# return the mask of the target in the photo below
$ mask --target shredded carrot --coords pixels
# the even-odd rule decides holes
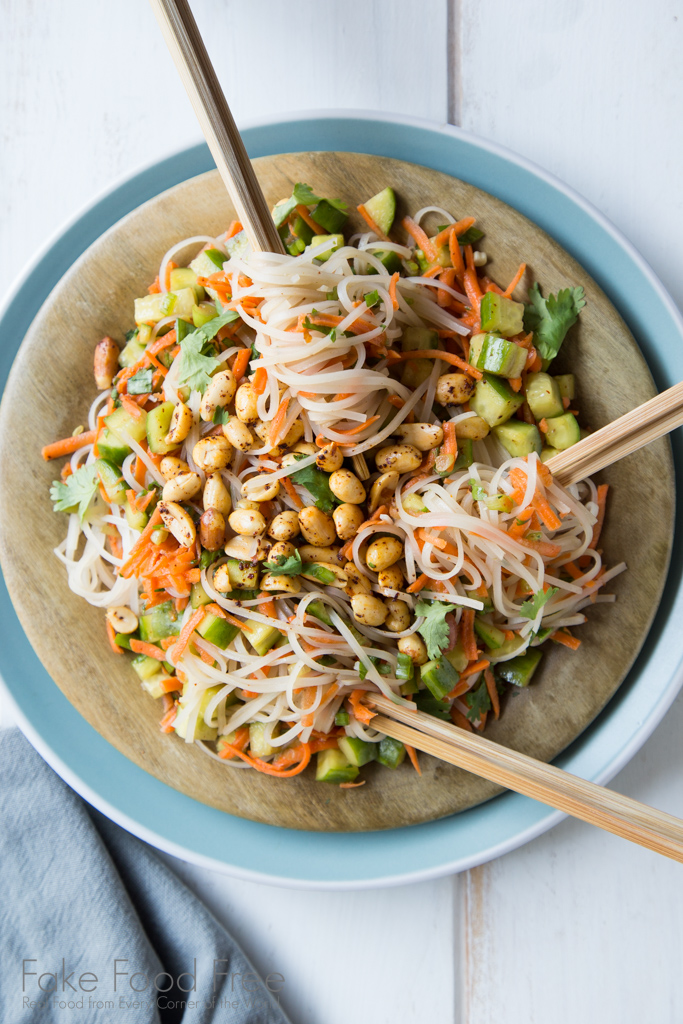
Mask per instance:
[[[87,431],[52,443],[42,448],[42,456],[46,461],[70,454],[76,451],[83,446],[95,442],[96,438],[96,431]]]
[[[225,239],[226,241],[233,237],[237,234],[241,232],[243,229],[241,222],[238,220],[233,220],[225,234]]]
[[[235,738],[229,749],[228,747],[222,748],[218,756],[224,759],[232,759],[235,755],[230,751],[242,751],[248,746],[250,738],[249,727],[243,726],[236,731]]]
[[[406,588],[406,593],[416,593],[423,589],[430,580],[430,578],[423,572],[414,582]]]
[[[459,243],[455,232],[452,232],[449,238],[449,251],[452,264],[458,279],[463,281],[465,273],[465,267]]]
[[[147,469],[146,464],[138,455],[136,458],[133,477],[140,486],[144,486]]]
[[[277,619],[277,613],[274,600],[270,595],[266,593],[259,594],[258,605],[260,613],[270,618]]]
[[[357,434],[361,432],[381,418],[379,415],[375,415],[370,417],[364,422],[348,430],[342,430],[336,429],[335,432],[343,435],[344,436],[349,436]],[[337,442],[337,444],[342,444],[345,442]]]
[[[496,721],[499,717],[500,713],[500,703],[499,696],[494,675],[490,668],[486,667],[484,674],[484,678]]]
[[[188,644],[192,634],[205,617],[205,607],[200,607],[194,613],[182,629],[178,637],[174,650],[174,659],[176,663],[180,660]]]
[[[250,349],[241,349],[236,355],[232,367],[232,372],[237,382],[245,375],[252,354]]]
[[[423,252],[428,261],[432,264],[437,258],[437,249],[424,230],[410,217],[405,217],[402,222],[403,226],[410,236],[415,240],[416,244]]]
[[[176,718],[177,712],[175,703],[162,718],[160,721],[160,727],[161,731],[168,734],[173,732],[174,723]]]
[[[351,706],[352,712],[357,721],[366,724],[370,723],[372,719],[376,716],[376,712],[374,712],[361,703],[361,699],[366,696],[366,691],[359,689],[354,689],[349,697],[349,703]]]
[[[554,544],[549,542],[529,540],[525,536],[517,539],[518,543],[527,548],[535,551],[543,557],[552,559],[556,557],[560,554],[562,549],[560,545]]]
[[[357,209],[372,231],[383,241],[389,241],[388,236],[384,233],[381,230],[367,210],[364,204],[360,204]]]
[[[405,401],[397,395],[388,396],[388,402],[400,410],[405,405]]]
[[[450,710],[450,714],[454,724],[468,731],[473,731],[473,727],[471,723],[467,718],[459,709],[454,706],[452,706]]]
[[[443,425],[444,440],[441,446],[440,454],[444,455],[457,456],[458,450],[457,439],[455,431],[455,424],[450,421],[446,421]]]
[[[122,393],[120,396],[121,403],[126,412],[132,417],[139,420],[145,417],[145,413],[135,400],[126,394]]]
[[[597,521],[593,529],[593,536],[589,545],[591,549],[595,550],[603,527],[606,509],[606,502],[609,485],[605,484],[600,484],[597,489],[597,498],[598,510]]]
[[[461,637],[464,651],[469,661],[476,661],[478,654],[476,639],[474,632],[474,610],[466,608],[462,611],[461,626]]]
[[[261,395],[265,390],[267,383],[268,377],[266,369],[263,367],[258,367],[255,372],[253,382],[254,389],[257,395]]]
[[[517,393],[521,390],[522,386],[522,377],[516,378],[510,378],[508,382],[513,391]]]
[[[461,673],[460,678],[461,680],[478,673],[486,669],[490,666],[490,661],[486,659],[481,659],[471,664]]]
[[[289,476],[285,476],[282,480],[282,483],[289,497],[292,501],[296,508],[300,509],[304,508],[304,504],[297,492],[292,481]]]
[[[581,644],[581,640],[572,636],[567,630],[557,630],[550,634],[550,639],[563,645],[571,650],[576,651]]]
[[[316,753],[328,749],[334,749],[338,748],[338,741],[336,736],[330,736],[316,737],[315,732],[309,742],[311,749],[311,754]]]
[[[388,291],[394,310],[398,310],[399,306],[396,291],[397,285],[399,278],[399,273],[397,271],[392,275]]]
[[[526,263],[521,263],[517,272],[505,291],[503,293],[504,297],[510,298],[526,271]]]
[[[132,637],[129,642],[131,648],[135,653],[142,654],[162,662],[167,660],[165,651],[153,644]]]
[[[466,217],[455,223],[450,224],[437,234],[433,240],[435,246],[439,248],[449,243],[452,236],[457,236],[463,233],[475,224],[475,217]]]
[[[286,419],[289,402],[289,398],[285,397],[280,403],[277,411],[271,422],[269,430],[269,443],[274,447],[277,443]]]
[[[115,638],[116,634],[112,625],[107,618],[106,623],[106,627],[109,643],[114,653],[121,654],[123,653],[123,648],[118,645]]]
[[[351,782],[339,783],[339,788],[345,788],[343,789],[352,788],[357,788],[366,784],[366,780],[362,780],[358,782]]]
[[[298,752],[300,759],[298,764],[291,769],[279,770],[268,763],[258,758],[253,758],[230,744],[225,744],[224,749],[227,753],[221,755],[227,757],[228,753],[233,756],[238,756],[252,767],[262,773],[282,778],[292,777],[301,773],[307,766],[310,761],[311,753],[309,744],[305,743],[293,749]]]
[[[400,353],[394,352],[392,357],[397,361],[403,361],[417,358],[438,359],[457,367],[467,374],[478,380],[482,378],[482,373],[458,356],[452,353],[444,351],[427,349],[410,351]]]
[[[419,764],[417,753],[415,749],[411,746],[407,744],[404,744],[406,751],[417,774],[421,776],[422,774]]]

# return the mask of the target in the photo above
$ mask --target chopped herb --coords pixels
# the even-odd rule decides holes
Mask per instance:
[[[50,497],[54,503],[54,511],[78,512],[81,523],[98,488],[98,482],[95,470],[95,465],[91,464],[80,468],[70,475],[65,482],[54,481],[50,490]]]
[[[484,500],[489,496],[486,490],[476,479],[469,479],[470,487],[474,500]]]
[[[204,251],[204,253],[221,271],[227,258],[226,254],[219,250],[214,248],[211,248]]]
[[[568,331],[577,320],[581,309],[586,305],[582,286],[560,290],[556,296],[551,294],[546,298],[542,297],[539,286],[536,281],[529,290],[529,303],[525,304],[524,325],[526,331],[533,331],[534,335],[533,344],[544,361],[549,362],[556,357]]]
[[[549,587],[547,591],[539,591],[534,593],[533,597],[522,604],[519,610],[520,615],[530,620],[534,620],[542,608],[557,592],[557,588]]]
[[[127,343],[136,338],[139,332],[137,328],[135,328],[125,333],[125,339]]]
[[[200,561],[199,565],[202,570],[207,568],[220,557],[224,553],[220,550],[214,551],[210,551],[203,549],[200,557]]]
[[[335,716],[335,726],[347,726],[350,722],[350,715],[346,710],[340,709]]]
[[[181,352],[179,357],[178,376],[178,385],[189,385],[192,390],[204,391],[208,385],[211,374],[221,363],[212,355],[206,355],[202,353],[203,347],[214,338],[221,328],[237,319],[239,315],[236,311],[228,310],[186,336],[180,343]]]
[[[214,424],[221,425],[226,423],[231,419],[227,407],[218,406],[215,411],[212,420]]]
[[[406,681],[410,681],[414,675],[414,666],[412,660],[409,655],[402,653],[398,653],[397,660],[396,678]]]
[[[273,218],[277,227],[281,226],[295,210],[297,205],[311,206],[323,201],[323,198],[315,195],[310,186],[304,183],[297,183],[290,198],[277,204],[273,211]],[[339,199],[326,199],[327,203],[335,209],[345,211],[348,205]]]
[[[380,303],[380,297],[378,292],[376,289],[371,292],[365,295],[365,301],[368,308],[372,308]]]
[[[316,506],[322,511],[328,514],[340,503],[335,497],[330,488],[328,475],[312,464],[291,474],[291,478],[294,482],[303,486],[308,490],[312,497]],[[305,454],[301,455],[301,459],[306,458]]]
[[[462,246],[473,244],[483,237],[484,232],[474,227],[472,227],[458,236],[458,243]]]
[[[326,293],[326,299],[332,301],[338,301],[338,295],[336,286],[332,291]]]
[[[127,382],[127,394],[146,394],[151,392],[152,386],[153,370],[150,368],[137,371]]]
[[[437,659],[448,645],[450,633],[449,626],[445,619],[446,615],[455,610],[455,606],[447,604],[441,601],[431,601],[419,600],[415,607],[415,615],[425,617],[425,621],[418,627],[418,631],[425,640],[430,660]]]
[[[177,301],[177,295],[172,292],[168,292],[163,300],[162,300],[160,308],[161,312],[165,315],[169,315],[172,313]]]
[[[392,673],[391,667],[386,661],[374,656],[370,656],[369,659],[380,675],[391,675]],[[365,679],[367,675],[367,668],[365,664],[359,660],[354,663],[354,670],[358,673],[361,680]]]
[[[301,557],[297,549],[294,555],[290,556],[283,555],[277,556],[274,562],[268,561],[264,562],[264,568],[279,575],[294,576],[299,575],[302,571],[303,567]]]
[[[469,709],[466,716],[471,722],[475,722],[481,719],[484,714],[491,708],[491,701],[485,681],[482,681],[478,686],[463,697],[463,701]]]

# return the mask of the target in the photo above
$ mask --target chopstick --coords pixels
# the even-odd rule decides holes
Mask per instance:
[[[415,712],[395,704],[384,696],[373,693],[365,696],[382,713],[372,720],[372,728],[431,755],[612,833],[677,861],[683,862],[683,821],[673,816],[494,742],[421,712]]]
[[[270,212],[191,11],[186,0],[150,0],[164,37],[189,97],[223,181],[253,249],[284,254],[284,247]]]
[[[683,424],[683,383],[678,383],[665,391],[586,437],[571,447],[549,459],[546,465],[558,482],[565,486],[582,480],[675,429]]]

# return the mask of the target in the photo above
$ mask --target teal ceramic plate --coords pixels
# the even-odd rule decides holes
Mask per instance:
[[[508,794],[454,817],[394,831],[352,834],[289,831],[225,815],[172,789],[131,763],[91,727],[68,702],[41,665],[24,634],[4,588],[0,594],[3,627],[0,667],[18,722],[38,751],[78,793],[119,824],[152,844],[182,858],[244,878],[301,888],[360,888],[403,883],[443,875],[477,865],[525,843],[557,823],[563,816],[517,794]],[[462,179],[499,197],[542,227],[587,269],[621,313],[641,348],[660,390],[683,378],[683,321],[660,282],[631,245],[591,206],[556,179],[508,151],[452,127],[395,117],[351,112],[311,113],[253,125],[242,133],[251,157],[307,150],[344,150],[382,155],[426,165]],[[619,692],[593,724],[555,763],[567,770],[602,783],[610,779],[642,745],[664,715],[683,682],[683,645],[678,624],[683,618],[681,533],[678,529],[664,598],[647,642]],[[140,171],[107,192],[50,241],[15,285],[0,317],[0,381],[3,387],[14,355],[38,309],[65,271],[97,237],[137,206],[165,190],[214,166],[207,148],[199,144]],[[679,436],[672,438],[678,486],[683,478],[683,447]]]

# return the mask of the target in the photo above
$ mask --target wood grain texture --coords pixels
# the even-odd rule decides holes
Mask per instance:
[[[217,234],[233,216],[216,172],[177,187],[140,208],[106,233],[70,271],[46,303],[21,349],[2,408],[0,479],[17,483],[3,489],[2,510],[8,528],[2,560],[24,628],[52,676],[85,717],[122,751],[147,770],[194,797],[238,815],[295,828],[357,830],[393,827],[441,817],[480,802],[498,791],[491,784],[430,758],[420,779],[406,766],[393,773],[374,765],[365,788],[352,792],[318,785],[308,775],[289,782],[285,801],[281,782],[254,773],[236,772],[208,760],[198,749],[161,736],[157,728],[158,709],[139,688],[125,659],[113,656],[105,645],[102,615],[71,593],[51,550],[63,535],[64,520],[52,514],[46,492],[56,470],[36,457],[41,443],[71,433],[92,398],[91,352],[104,331],[120,338],[131,321],[132,300],[156,274],[159,258],[173,241],[198,232]],[[609,564],[627,558],[632,571],[616,581],[617,606],[597,605],[582,632],[585,642],[575,656],[558,649],[549,652],[538,683],[508,700],[504,715],[488,732],[491,738],[546,761],[555,756],[590,722],[614,692],[639,649],[657,605],[670,548],[672,500],[667,443],[661,442],[609,471],[615,494],[604,541]],[[270,203],[289,193],[295,180],[307,180],[324,193],[341,196],[352,205],[390,182],[397,190],[404,213],[436,199],[457,214],[473,213],[487,232],[491,274],[506,283],[523,255],[546,290],[583,283],[589,304],[564,359],[578,372],[583,420],[595,427],[652,395],[652,381],[623,322],[583,270],[533,224],[494,198],[443,174],[400,162],[352,154],[295,154],[257,160],[257,172]],[[630,541],[638,526],[638,501],[655,494],[663,512],[636,550]],[[587,382],[604,380],[610,367],[609,387],[589,388]],[[40,437],[36,437],[34,409],[40,408]],[[33,373],[36,364],[47,367],[43,375]]]

